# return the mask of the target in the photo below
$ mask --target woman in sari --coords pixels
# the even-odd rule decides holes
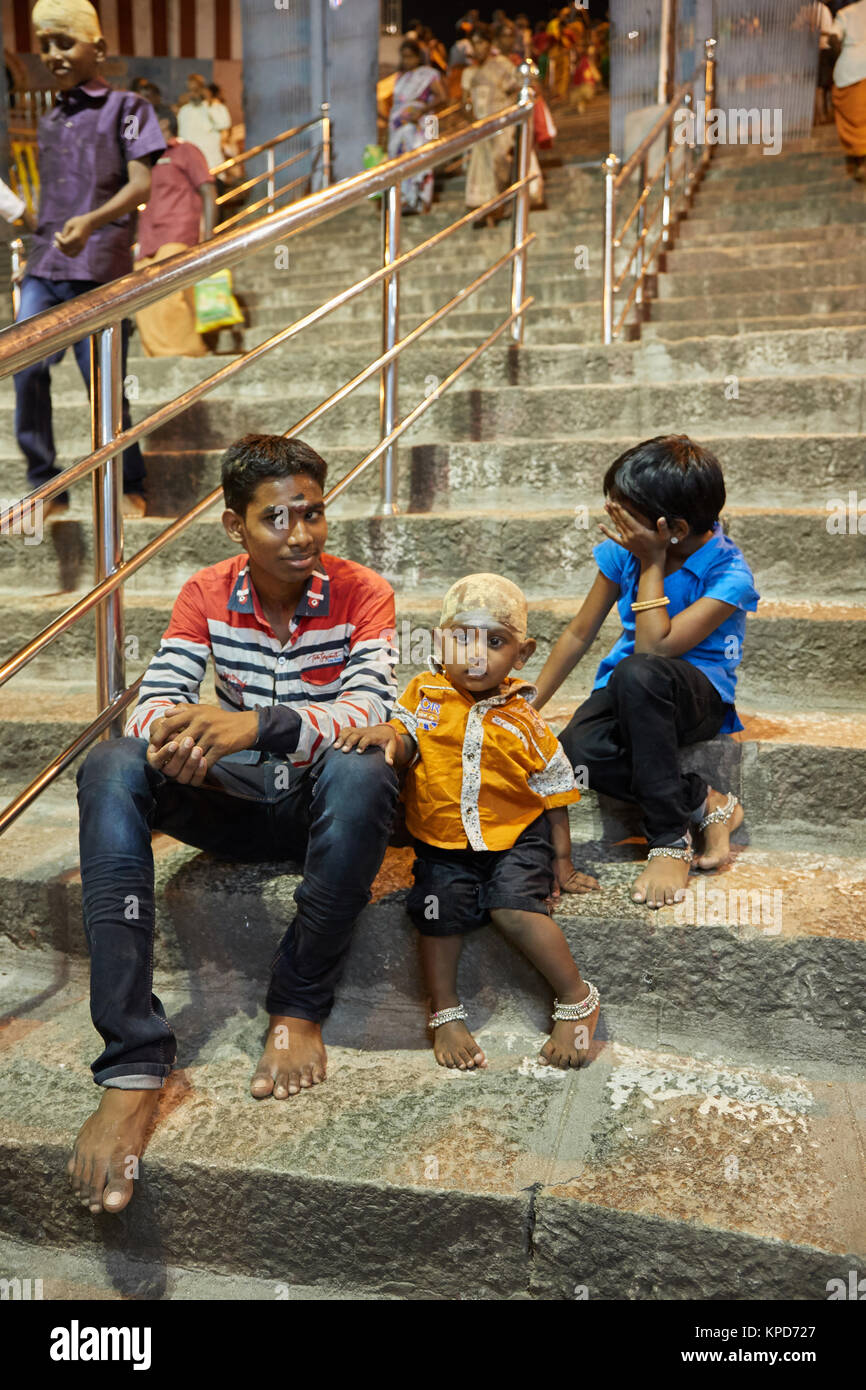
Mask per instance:
[[[515,68],[506,57],[493,50],[491,31],[487,25],[478,25],[472,37],[476,65],[465,70],[462,79],[464,99],[471,107],[473,120],[481,119],[510,104],[519,92],[520,82]],[[466,205],[468,209],[480,207],[507,187],[510,180],[513,130],[507,129],[472,146],[468,162],[466,185]],[[493,226],[507,214],[501,207],[473,223],[474,227]]]
[[[444,102],[445,94],[441,77],[434,68],[425,64],[420,46],[415,40],[406,39],[401,46],[400,70],[395,83],[389,120],[388,155],[392,158],[411,151],[435,137],[424,130],[424,118]],[[402,212],[409,215],[428,212],[433,198],[433,170],[403,180],[401,187]]]

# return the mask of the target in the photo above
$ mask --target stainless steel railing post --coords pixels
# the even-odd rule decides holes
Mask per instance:
[[[613,302],[615,219],[616,195],[615,186],[620,160],[612,151],[602,165],[604,176],[604,206],[603,221],[604,233],[603,256],[602,324],[603,342],[607,346],[613,341]]]
[[[24,251],[24,243],[22,238],[16,236],[10,243],[12,287],[13,318],[17,320],[20,306],[21,292],[19,277],[21,265],[21,257]]]
[[[644,290],[643,282],[644,268],[646,210],[646,200],[640,202],[638,213],[636,231],[638,248],[635,263],[635,274],[637,285],[635,296],[635,304],[639,320],[643,314]],[[640,172],[640,195],[642,200],[647,191],[647,161],[646,157],[641,161]]]
[[[268,173],[267,186],[268,205],[267,210],[269,214],[274,212],[275,186],[275,180],[274,176],[275,168],[275,161],[274,148],[272,147],[267,150],[266,157],[267,169]]]
[[[330,187],[332,175],[331,171],[332,165],[332,127],[329,113],[330,109],[328,102],[323,102],[321,106],[322,144],[322,188]]]
[[[704,87],[705,91],[701,139],[702,148],[701,155],[701,165],[708,164],[710,157],[710,149],[707,139],[707,127],[709,113],[714,106],[715,94],[715,70],[716,64],[715,51],[717,41],[713,38],[705,39],[705,74]]]
[[[97,449],[116,437],[122,426],[122,387],[121,326],[120,321],[96,332],[90,338],[91,363],[91,429],[93,450]],[[117,570],[123,559],[123,528],[121,508],[122,478],[122,454],[96,468],[92,476],[95,583],[99,583]],[[123,590],[120,585],[101,602],[95,611],[97,711],[101,711],[126,689],[124,637]],[[108,736],[121,736],[124,720],[119,716],[106,729]]]
[[[532,138],[533,97],[531,87],[532,76],[538,72],[533,64],[526,62],[520,66],[523,83],[518,102],[527,108],[525,117],[515,129],[516,152],[515,182],[528,179]],[[512,221],[512,247],[520,246],[526,238],[529,219],[529,185],[525,181],[514,197]],[[511,313],[516,313],[524,301],[526,281],[526,249],[524,248],[512,261]],[[511,334],[514,343],[522,345],[524,337],[524,315],[520,314],[512,323]]]
[[[401,182],[390,184],[383,194],[382,207],[383,265],[388,266],[400,256],[401,196]],[[382,368],[380,383],[380,438],[385,439],[393,430],[397,422],[398,402],[398,362],[396,357]],[[382,338],[383,354],[394,347],[399,337],[399,272],[395,271],[383,281],[383,307]],[[391,442],[382,456],[380,514],[385,516],[397,514],[397,445]]]
[[[663,179],[663,199],[661,221],[661,243],[662,251],[669,249],[671,244],[672,180],[672,161],[673,121],[665,127],[664,139],[666,144]]]

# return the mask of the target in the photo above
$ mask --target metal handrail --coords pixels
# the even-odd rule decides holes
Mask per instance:
[[[222,235],[227,228],[252,215],[265,206],[270,214],[275,210],[276,200],[311,178],[316,171],[320,171],[322,188],[330,187],[332,158],[332,128],[329,103],[325,102],[320,107],[320,115],[289,129],[254,147],[244,150],[213,167],[210,172],[216,178],[223,177],[231,169],[244,166],[246,162],[264,153],[267,158],[265,170],[237,186],[230,188],[216,200],[218,205],[231,202],[257,184],[267,181],[267,191],[265,197],[218,223],[213,230]],[[320,143],[305,148],[291,158],[276,165],[274,154],[276,147],[317,126],[321,127]],[[309,173],[277,190],[274,176],[283,169],[308,156],[311,161]]]
[[[291,435],[326,413],[364,382],[380,373],[380,442],[325,494],[328,504],[375,461],[382,460],[381,513],[393,514],[396,510],[396,442],[503,333],[510,329],[514,343],[522,343],[526,311],[534,301],[525,294],[527,248],[535,238],[528,230],[528,191],[533,99],[526,70],[519,102],[454,133],[311,195],[246,227],[94,290],[0,333],[0,375],[15,372],[90,335],[93,452],[17,502],[0,510],[0,530],[89,474],[93,479],[96,580],[95,586],[0,667],[0,686],[94,609],[97,621],[97,719],[0,813],[0,834],[97,736],[120,733],[119,712],[132,697],[135,687],[125,688],[122,588],[126,580],[219,500],[221,488],[214,489],[128,560],[123,557],[120,511],[120,453],[133,441],[179,413],[263,355],[378,283],[384,286],[382,354],[285,433]],[[383,266],[248,351],[125,431],[121,427],[120,323],[124,317],[219,270],[327,220],[377,192],[383,192]],[[516,134],[515,177],[508,188],[406,252],[400,253],[400,185],[406,177],[429,170],[466,149],[513,126]],[[511,201],[513,206],[512,248],[403,338],[398,335],[400,271],[470,221]],[[438,386],[403,418],[397,419],[397,367],[400,354],[510,262],[512,268],[510,313]]]
[[[704,119],[713,102],[715,86],[716,39],[706,39],[704,62],[691,79],[678,87],[647,134],[624,164],[612,152],[602,165],[604,181],[603,284],[602,295],[602,342],[610,345],[623,329],[633,305],[637,312],[637,326],[647,317],[649,293],[648,277],[656,271],[658,257],[672,248],[677,222],[691,202],[710,159],[712,147],[707,143],[705,123],[700,142],[703,150],[695,163],[689,142],[685,142],[679,169],[675,167],[674,115],[684,106],[694,108],[694,94],[699,76],[703,73],[705,94]],[[639,194],[617,233],[617,202],[620,192],[635,173],[639,172]],[[636,241],[617,274],[614,253],[622,248],[624,235],[635,225]],[[651,175],[646,170],[651,151],[661,137],[664,141],[664,154]],[[634,282],[617,317],[614,313],[614,301],[631,274],[634,265]],[[649,198],[661,180],[661,197],[651,216],[647,216]],[[661,218],[661,232],[649,246],[648,233]],[[678,199],[675,191],[679,180],[683,185]]]

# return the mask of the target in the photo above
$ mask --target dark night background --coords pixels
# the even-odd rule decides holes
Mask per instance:
[[[433,30],[437,37],[449,46],[454,41],[457,22],[470,8],[478,8],[482,22],[489,22],[495,9],[500,8],[512,18],[519,13],[526,13],[534,28],[536,21],[547,18],[561,7],[552,4],[550,0],[532,0],[528,3],[521,3],[517,0],[508,0],[509,3],[471,4],[469,0],[403,0],[403,28],[408,29],[412,20],[416,19]],[[608,0],[592,0],[587,10],[593,19],[604,19],[608,9]]]

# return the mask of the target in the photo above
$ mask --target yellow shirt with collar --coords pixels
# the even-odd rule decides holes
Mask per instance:
[[[408,770],[403,792],[407,829],[419,841],[445,849],[504,850],[511,848],[521,833],[545,810],[577,802],[580,798],[570,763],[551,729],[529,702],[536,688],[523,680],[509,678],[502,693],[478,702],[452,685],[443,672],[415,677],[394,707],[389,724],[414,738],[418,754]]]

